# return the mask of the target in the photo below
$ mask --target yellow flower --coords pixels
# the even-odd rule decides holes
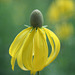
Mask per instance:
[[[53,21],[54,22],[58,21],[63,20],[66,18],[68,19],[68,17],[71,17],[73,15],[74,11],[74,5],[73,0],[56,0],[56,1],[52,3],[52,6],[51,4],[48,10],[48,17],[51,21],[52,22]]]
[[[56,33],[59,37],[59,38],[63,40],[64,39],[66,39],[73,35],[74,30],[73,32],[74,29],[72,24],[69,24],[65,23],[63,24],[58,27],[57,26],[55,31]]]
[[[57,7],[53,4],[52,5],[49,9],[48,13],[48,17],[51,21],[55,22],[53,21],[58,21],[59,17],[60,17],[60,13]]]
[[[67,13],[75,11],[74,10],[74,5],[73,0],[57,0],[56,4],[58,8],[61,13]]]
[[[34,10],[31,15],[30,22],[31,23],[31,27],[29,27],[21,31],[16,37],[12,43],[9,50],[9,54],[12,56],[11,60],[12,70],[14,70],[15,60],[17,59],[18,66],[23,70],[27,71],[31,71],[31,75],[32,74],[36,75],[34,74],[38,71],[42,71],[41,70],[52,62],[57,56],[60,50],[60,42],[58,38],[52,31],[48,29],[43,26],[42,25],[43,21],[43,17],[41,12],[38,10]],[[48,47],[46,38],[46,34],[52,47],[52,50],[50,55],[48,55]]]

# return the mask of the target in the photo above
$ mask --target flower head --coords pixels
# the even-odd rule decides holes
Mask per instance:
[[[57,56],[60,50],[60,42],[57,36],[50,30],[46,28],[45,29],[43,25],[42,27],[43,22],[43,18],[42,13],[38,10],[34,10],[31,15],[30,21],[31,27],[29,27],[21,31],[16,37],[12,43],[9,49],[9,54],[12,56],[11,61],[12,68],[14,71],[15,60],[17,59],[18,66],[23,70],[27,71],[27,70],[31,71],[31,75],[32,74],[36,75],[34,74],[38,71],[42,71],[41,70],[52,62]],[[50,55],[48,55],[48,47],[46,38],[46,34],[52,47],[52,50]]]

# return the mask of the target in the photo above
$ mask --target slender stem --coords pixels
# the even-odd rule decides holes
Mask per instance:
[[[37,75],[39,75],[39,71],[38,70]]]

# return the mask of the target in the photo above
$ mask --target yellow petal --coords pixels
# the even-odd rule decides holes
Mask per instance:
[[[15,55],[18,51],[22,45],[24,40],[29,32],[32,28],[30,27],[26,29],[25,29],[18,34],[11,45],[9,49],[9,54],[14,57]]]
[[[39,28],[38,28],[35,34],[34,39],[34,56],[33,63],[34,69],[35,71],[39,71],[43,69],[45,66],[48,56],[48,49],[47,45],[46,38],[45,39],[46,35],[42,33],[44,32]]]
[[[23,39],[25,39],[28,32],[31,28],[26,28],[28,29],[25,29],[17,35],[11,46],[10,45],[9,53],[12,57],[11,60],[12,70],[14,70],[15,61],[17,57],[17,55],[19,51],[18,50],[21,46],[18,45],[20,45],[23,44],[21,42],[25,40]],[[22,38],[23,35],[24,38]],[[18,46],[20,47],[18,48],[17,49]],[[27,31],[26,32],[26,30],[27,30]],[[20,44],[20,43],[21,43],[21,44]]]
[[[54,53],[54,45],[53,40],[50,34],[46,33],[50,43],[52,48],[51,53],[49,56],[51,57]],[[44,30],[45,32],[45,27]]]
[[[50,64],[57,56],[60,50],[60,42],[58,38],[53,32],[46,28],[43,28],[45,31],[49,39],[51,39],[50,36],[51,36],[54,41],[55,45],[55,49],[53,54],[51,54],[53,55],[49,57],[46,65]]]
[[[33,29],[33,30],[27,37],[23,45],[22,50],[22,58],[24,66],[29,70],[32,70],[32,65],[33,53],[32,54],[33,50],[33,39],[36,29],[37,28]]]
[[[33,74],[34,75],[37,73],[35,71],[31,71],[31,75]]]
[[[14,67],[16,58],[14,57],[12,57],[11,60],[12,70],[14,70]]]
[[[27,70],[23,64],[22,55],[22,47],[18,53],[17,58],[18,67],[19,66],[22,70],[26,70],[27,72],[28,68]]]

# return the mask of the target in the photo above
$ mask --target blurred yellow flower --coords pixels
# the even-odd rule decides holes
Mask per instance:
[[[56,3],[57,6],[59,10],[59,12],[63,14],[67,13],[71,13],[72,14],[74,10],[74,5],[73,0],[57,0]],[[66,15],[67,15],[68,14],[66,14]]]
[[[57,21],[58,20],[60,16],[59,17],[60,14],[58,9],[53,3],[52,5],[49,9],[48,14],[48,18],[52,21]]]
[[[74,11],[74,5],[73,0],[56,0],[56,1],[52,3],[52,6],[51,4],[48,10],[48,17],[51,21],[55,22],[53,21],[58,21],[68,17],[72,16]]]
[[[63,24],[59,26],[57,26],[55,31],[59,38],[62,39],[66,39],[73,35],[73,31],[74,33],[73,29],[74,31],[73,26],[74,25],[70,24],[64,23],[66,24]]]
[[[9,49],[9,54],[12,56],[11,61],[12,68],[14,71],[14,66],[16,58],[17,60],[18,66],[23,70],[27,71],[27,70],[31,71],[31,75],[32,74],[36,75],[34,74],[38,71],[42,71],[41,70],[52,62],[57,56],[60,50],[60,42],[58,38],[52,31],[48,29],[43,26],[39,25],[42,24],[42,18],[41,18],[42,16],[40,11],[38,10],[34,10],[31,15],[31,23],[32,27],[29,27],[20,32],[16,37],[12,43]],[[52,50],[50,55],[48,57],[48,47],[46,38],[46,34],[52,47]],[[35,23],[35,25],[32,24]]]

